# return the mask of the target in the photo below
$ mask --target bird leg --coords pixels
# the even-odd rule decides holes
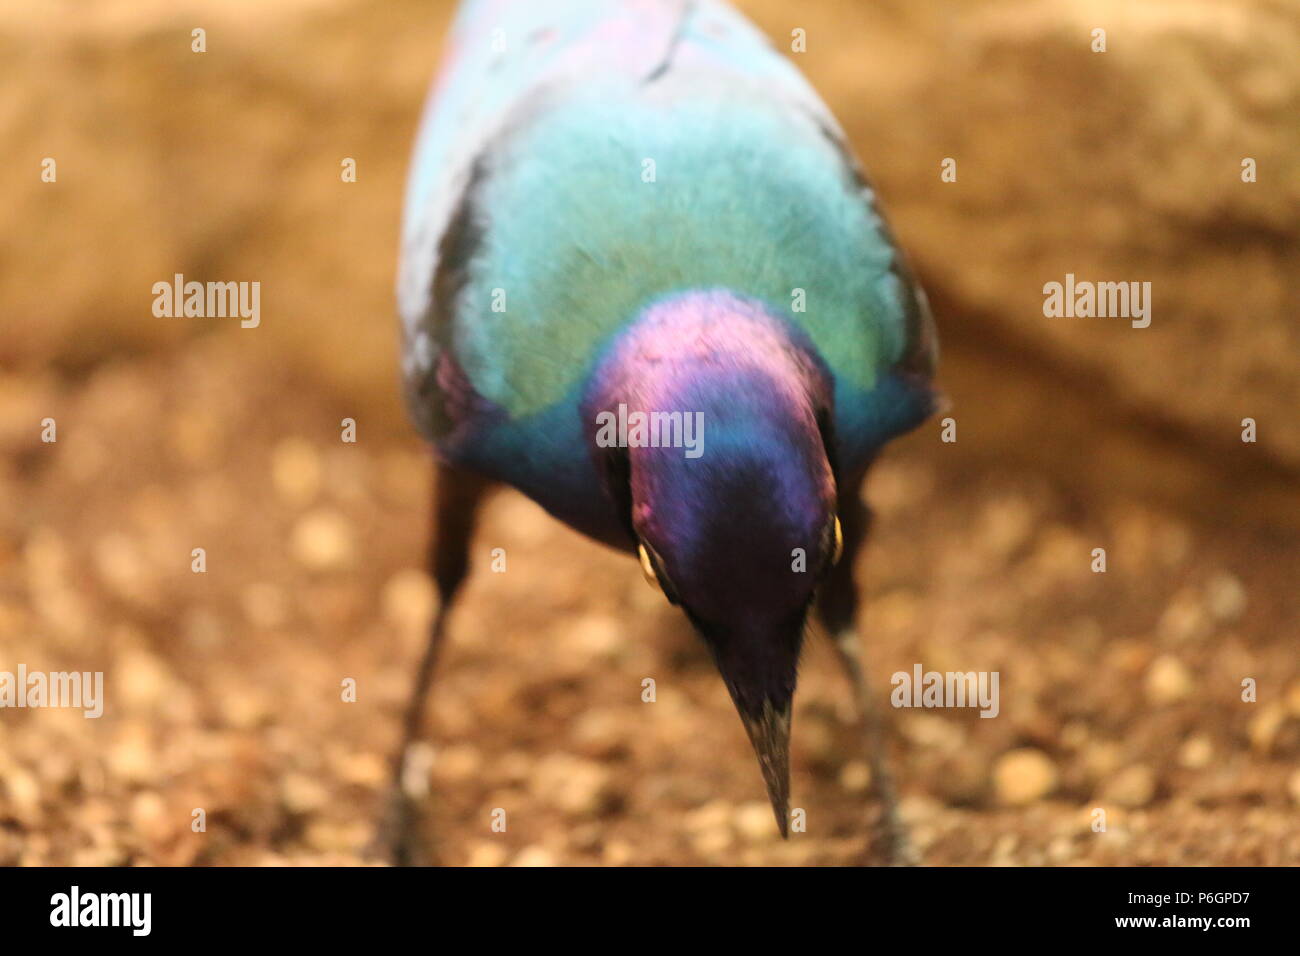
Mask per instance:
[[[398,866],[429,865],[437,862],[435,847],[421,832],[418,801],[424,796],[423,763],[415,758],[426,707],[452,604],[468,570],[468,551],[477,508],[488,482],[439,462],[435,478],[428,566],[438,591],[439,605],[430,627],[429,638],[417,669],[402,722],[400,743],[392,761],[391,779],[372,852]]]
[[[887,742],[883,726],[863,669],[857,633],[851,627],[836,632],[832,638],[842,665],[853,687],[856,709],[863,726],[864,736],[872,783],[882,807],[882,824],[886,840],[886,853],[891,866],[914,866],[920,861],[912,844],[908,830],[899,813],[897,793],[887,759]]]
[[[887,761],[887,744],[883,724],[871,693],[863,665],[860,644],[854,625],[858,602],[853,576],[854,560],[866,537],[872,515],[856,495],[856,483],[852,492],[841,500],[839,513],[843,536],[843,552],[840,560],[831,571],[818,592],[818,611],[830,635],[842,667],[852,687],[856,712],[862,726],[864,743],[872,780],[881,808],[887,858],[890,865],[901,866],[917,865],[919,859],[899,812],[897,794]]]

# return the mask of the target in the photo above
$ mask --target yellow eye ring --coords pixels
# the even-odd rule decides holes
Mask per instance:
[[[843,553],[843,537],[841,523],[836,515],[834,527],[834,549],[833,553],[832,564],[837,564]]]
[[[644,544],[638,544],[638,551],[641,569],[647,583],[656,589],[662,591],[662,587],[658,579],[646,548]]]

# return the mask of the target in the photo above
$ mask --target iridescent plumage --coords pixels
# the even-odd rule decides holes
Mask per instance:
[[[849,572],[832,573],[844,519],[849,563],[866,532],[856,490],[881,446],[931,413],[935,341],[930,316],[832,116],[791,63],[729,6],[715,0],[570,0],[563,2],[467,2],[453,29],[448,65],[429,103],[413,162],[405,211],[399,284],[405,392],[413,417],[448,468],[513,485],[577,530],[617,547],[639,551],[650,576],[687,613],[709,646],[755,745],[783,833],[790,707],[805,616],[816,597],[829,624],[843,632],[855,604]],[[706,448],[698,461],[666,448],[606,448],[597,438],[597,417],[622,405],[703,415]],[[460,578],[438,581],[448,601]]]
[[[517,3],[482,0],[465,6],[454,28],[449,64],[432,97],[414,159],[405,215],[399,297],[405,335],[404,375],[413,416],[446,458],[515,485],[585,532],[610,541],[616,530],[589,506],[601,497],[586,462],[577,404],[600,355],[654,300],[677,291],[720,288],[758,299],[805,331],[833,373],[840,462],[851,472],[881,445],[928,414],[933,345],[928,314],[830,114],[792,65],[732,9],[722,3],[660,0]]]

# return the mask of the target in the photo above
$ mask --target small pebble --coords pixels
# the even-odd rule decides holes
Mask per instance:
[[[1128,808],[1145,807],[1152,799],[1156,790],[1156,780],[1153,771],[1145,765],[1132,765],[1122,770],[1108,781],[1102,791],[1103,799]]]
[[[382,615],[395,626],[410,631],[422,632],[429,624],[437,603],[436,593],[432,582],[427,574],[418,569],[408,568],[397,572],[386,581],[381,598]]]
[[[735,814],[734,823],[737,833],[750,842],[768,842],[779,838],[779,832],[771,805],[767,802],[751,801],[738,807]]]
[[[1248,734],[1253,748],[1260,753],[1267,753],[1271,750],[1276,736],[1286,719],[1286,709],[1279,702],[1269,704],[1257,704],[1259,711],[1248,725]]]
[[[1230,573],[1224,572],[1213,577],[1206,586],[1206,601],[1211,614],[1219,621],[1225,623],[1237,620],[1244,612],[1247,601],[1246,591],[1240,580]]]
[[[1155,659],[1148,669],[1146,679],[1146,691],[1148,699],[1153,703],[1159,705],[1176,703],[1187,698],[1195,687],[1187,667],[1176,657],[1166,654]]]
[[[1202,735],[1198,735],[1187,740],[1179,750],[1179,761],[1182,766],[1188,769],[1198,770],[1207,767],[1213,758],[1213,746],[1209,737]]]
[[[321,466],[320,457],[314,446],[304,439],[294,437],[282,440],[274,448],[271,455],[272,486],[285,504],[307,506],[317,496],[321,483]]]
[[[282,780],[280,786],[281,800],[288,811],[295,814],[308,814],[321,808],[328,800],[328,794],[324,787],[314,778],[298,773],[288,773]]]
[[[343,515],[331,509],[319,509],[306,515],[297,522],[291,534],[291,549],[294,556],[303,566],[313,570],[328,570],[346,567],[353,561],[354,549],[351,525]]]
[[[555,857],[549,850],[540,846],[531,846],[525,848],[518,853],[510,865],[517,867],[551,867],[556,865]]]
[[[541,798],[571,816],[585,816],[597,814],[609,807],[614,794],[609,770],[598,763],[568,754],[552,754],[539,761],[533,770],[532,779],[535,790]]]
[[[502,841],[489,841],[477,841],[470,849],[469,856],[465,865],[471,867],[499,867],[504,865],[508,857],[508,849]]]
[[[867,763],[863,761],[850,761],[844,765],[839,775],[839,784],[845,790],[851,793],[864,793],[871,787],[871,772]]]
[[[1049,757],[1041,751],[1034,748],[1021,748],[1004,754],[998,759],[993,771],[994,790],[1000,803],[1011,805],[1025,805],[1043,798],[1056,788],[1058,776],[1055,766]]]

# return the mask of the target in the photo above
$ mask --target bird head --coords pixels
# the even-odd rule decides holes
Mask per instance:
[[[790,715],[806,620],[819,578],[837,561],[841,537],[827,424],[830,404],[829,376],[805,340],[792,327],[757,303],[721,293],[697,293],[667,301],[649,310],[616,345],[586,407],[607,422],[621,414],[629,420],[626,444],[593,443],[609,492],[623,515],[646,579],[684,612],[711,653],[753,745],[781,833],[788,834]],[[692,447],[638,442],[631,426],[633,413],[682,414],[696,430]]]

